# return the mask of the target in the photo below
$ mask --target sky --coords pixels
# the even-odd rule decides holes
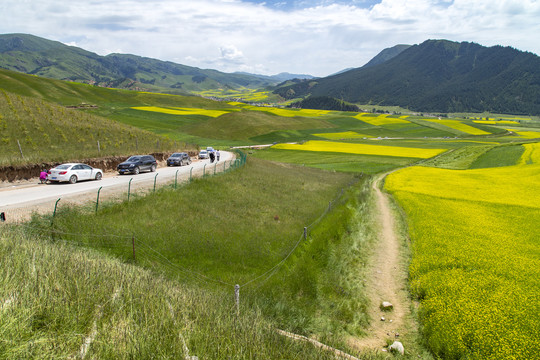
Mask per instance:
[[[418,44],[429,39],[441,39],[475,42],[485,46],[504,45],[540,55],[540,0],[255,0],[0,0],[0,34],[26,33],[61,42],[103,55],[114,53],[134,54],[201,68],[230,72],[238,71],[268,75],[284,72],[317,76],[326,76],[348,68],[360,67],[384,49],[399,44]]]

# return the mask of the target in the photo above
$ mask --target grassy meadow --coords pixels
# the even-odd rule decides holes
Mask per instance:
[[[85,158],[128,154],[132,152],[153,152],[174,149],[174,141],[137,128],[110,121],[104,118],[73,109],[69,109],[47,102],[6,92],[1,90],[0,97],[0,165],[11,165],[21,163],[38,163],[44,161],[67,161]]]

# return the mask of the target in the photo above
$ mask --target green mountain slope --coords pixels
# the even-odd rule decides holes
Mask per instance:
[[[147,91],[157,91],[173,93],[182,93],[221,88],[259,88],[276,84],[277,80],[240,73],[230,74],[212,70],[207,70],[139,56],[122,54],[112,54],[103,56],[72,46],[26,34],[6,34],[0,36],[0,68],[56,79],[73,81],[108,87]]]
[[[500,46],[488,47],[466,42],[460,43],[443,40],[429,40],[419,45],[411,46],[393,58],[378,65],[356,69],[332,76],[281,88],[275,91],[285,98],[313,95],[318,96],[330,96],[354,103],[386,105],[397,105],[418,111],[445,112],[490,112],[524,114],[540,114],[540,57],[534,54]]]

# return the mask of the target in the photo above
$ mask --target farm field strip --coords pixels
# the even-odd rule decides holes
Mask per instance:
[[[518,125],[521,123],[511,120],[497,120],[499,121],[493,120],[473,120],[474,123],[492,125]]]
[[[174,115],[201,115],[215,118],[228,113],[234,110],[213,110],[194,108],[179,108],[181,107],[168,108],[152,106],[141,106],[137,107],[132,107],[132,109],[144,111],[156,112]]]
[[[505,130],[511,131],[518,135],[519,137],[527,139],[533,139],[540,138],[540,131],[526,131],[518,129],[507,129]]]
[[[311,134],[318,137],[325,138],[331,140],[347,139],[366,138],[371,138],[374,136],[359,133],[352,131],[345,131],[347,132],[331,133],[321,133]]]
[[[273,146],[272,148],[277,149],[300,150],[306,151],[329,152],[355,154],[373,155],[398,157],[417,158],[426,159],[437,155],[447,150],[448,149],[427,149],[408,147],[401,147],[380,145],[358,144],[339,142],[322,141],[316,140],[311,140],[301,145],[299,144],[278,144]]]
[[[358,114],[353,117],[357,119],[372,125],[377,126],[393,124],[410,124],[410,121],[406,120],[402,117],[398,118],[389,118],[387,114],[376,116],[371,115],[373,114],[363,113]]]
[[[530,193],[536,188],[540,194],[538,178],[540,174],[540,166],[534,165],[521,167],[511,166],[506,167],[466,170],[455,170],[423,167],[417,166],[396,171],[395,176],[388,178],[386,183],[389,189],[397,189],[407,192],[428,195],[441,198],[488,202],[507,205],[513,205],[540,208],[538,198]],[[517,172],[519,175],[519,181],[515,181]]]
[[[520,165],[539,164],[540,164],[540,143],[533,143],[531,144],[525,144],[522,146],[526,149],[525,150],[519,162]]]
[[[424,120],[446,126],[452,129],[456,130],[472,135],[488,135],[492,133],[490,133],[474,127],[463,123],[457,120],[449,120],[424,119]]]

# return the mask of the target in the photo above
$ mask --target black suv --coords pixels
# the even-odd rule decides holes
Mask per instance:
[[[153,172],[156,171],[157,165],[157,161],[153,156],[149,155],[135,155],[130,157],[125,161],[121,163],[117,166],[117,171],[121,174],[131,173],[136,175],[141,171],[149,171]]]
[[[167,160],[167,166],[180,166],[187,165],[191,164],[191,160],[190,156],[186,153],[182,152],[183,153],[173,153]]]

